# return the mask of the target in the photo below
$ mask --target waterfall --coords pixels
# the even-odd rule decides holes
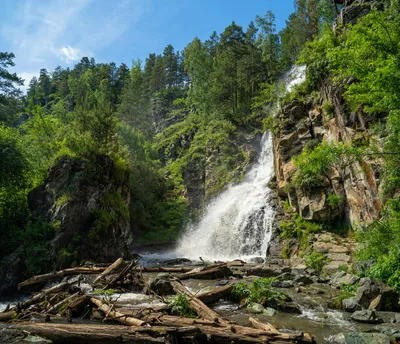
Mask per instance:
[[[190,226],[180,241],[177,251],[179,255],[194,259],[201,258],[211,260],[225,260],[234,258],[265,255],[267,247],[271,234],[272,223],[274,218],[274,212],[268,201],[271,197],[271,191],[267,185],[273,173],[273,156],[271,135],[264,133],[261,142],[262,150],[258,161],[246,175],[243,182],[229,187],[208,205],[204,215],[198,224]]]
[[[272,227],[275,213],[271,203],[272,193],[268,184],[274,172],[273,163],[272,136],[268,133],[264,133],[261,140],[261,152],[257,162],[249,171],[241,183],[230,186],[208,205],[203,216],[198,223],[189,225],[179,243],[175,253],[181,256],[196,260],[200,257],[206,260],[226,260],[238,258],[247,259],[253,256],[265,256],[272,233]],[[290,92],[294,86],[304,81],[305,73],[305,68],[294,66],[283,78],[286,92]]]

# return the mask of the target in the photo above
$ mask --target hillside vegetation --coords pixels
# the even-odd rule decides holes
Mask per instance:
[[[290,15],[283,30],[276,32],[274,14],[269,11],[259,16],[244,29],[233,22],[220,34],[214,32],[208,40],[193,39],[181,53],[168,44],[162,55],[150,54],[145,61],[134,61],[130,68],[124,64],[98,63],[92,58],[85,57],[71,69],[58,67],[54,71],[40,70],[40,77],[31,79],[26,96],[17,90],[22,80],[7,71],[14,59],[13,53],[0,53],[0,259],[20,248],[31,274],[56,265],[79,263],[83,258],[82,242],[97,245],[102,238],[107,240],[107,230],[128,235],[133,244],[175,241],[186,220],[198,216],[203,205],[230,183],[240,181],[253,156],[248,143],[258,134],[269,128],[276,136],[289,120],[283,116],[273,117],[267,109],[282,95],[278,81],[293,64],[306,65],[306,82],[281,99],[282,106],[297,101],[318,106],[327,120],[338,120],[334,100],[321,93],[322,89],[335,88],[344,98],[344,111],[359,121],[359,139],[351,141],[342,136],[337,143],[315,137],[300,150],[290,156],[296,169],[291,185],[287,185],[288,193],[295,188],[308,191],[324,187],[336,190],[330,177],[333,170],[344,186],[348,167],[368,156],[376,160],[379,167],[381,213],[371,222],[350,224],[360,243],[358,258],[362,261],[377,261],[366,273],[400,289],[400,203],[399,199],[400,177],[400,10],[398,0],[379,2],[356,22],[333,24],[337,14],[333,2],[326,0],[295,0],[295,13]],[[108,182],[95,200],[96,209],[90,209],[91,231],[72,234],[68,245],[54,246],[54,238],[67,234],[69,226],[60,214],[77,202],[92,204],[79,186],[84,181],[102,180],[105,174]],[[332,219],[345,221],[346,193],[331,192],[328,201],[332,215],[317,224],[332,229]],[[288,237],[302,237],[298,224],[308,232],[313,224],[300,217],[296,208],[291,220],[284,224]],[[65,178],[69,180],[62,188],[52,184],[61,177],[56,170],[66,166],[78,166]],[[47,190],[55,202],[44,212],[43,203],[36,203],[39,190]]]

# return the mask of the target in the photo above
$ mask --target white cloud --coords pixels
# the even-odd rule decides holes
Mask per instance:
[[[13,0],[4,0],[12,2],[13,12],[8,15],[9,19],[0,26],[0,41],[5,43],[5,50],[14,52],[16,56],[14,70],[19,75],[31,75],[33,70],[38,72],[42,67],[52,71],[57,65],[67,65],[76,62],[83,56],[93,57],[101,59],[101,53],[104,49],[123,36],[128,29],[136,24],[144,15],[149,13],[152,6],[151,1],[145,2],[137,0],[120,0],[116,3],[105,0],[40,0],[25,0],[17,1],[14,6]]]
[[[74,48],[68,45],[64,47],[63,46],[60,50],[60,53],[68,64],[75,61],[79,60],[81,56],[80,54],[80,50],[78,48]]]
[[[33,77],[39,78],[39,73],[31,72],[20,72],[22,73],[18,73],[18,76],[24,80],[24,85],[18,87],[24,92],[26,92],[28,88],[30,82]]]

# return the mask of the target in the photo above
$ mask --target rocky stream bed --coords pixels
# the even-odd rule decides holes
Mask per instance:
[[[158,342],[173,343],[241,343],[293,342],[300,343],[392,343],[400,340],[400,328],[399,297],[397,293],[380,282],[339,271],[328,277],[321,277],[314,271],[304,266],[287,266],[278,261],[274,264],[261,263],[261,258],[249,263],[238,260],[226,263],[190,262],[186,260],[171,260],[157,261],[147,256],[142,262],[147,268],[120,259],[107,268],[103,266],[75,268],[36,277],[20,283],[20,296],[11,300],[2,300],[0,304],[0,343],[142,343]],[[271,285],[274,291],[286,293],[288,301],[281,301],[265,305],[254,303],[240,304],[232,298],[232,286],[240,282],[252,283],[255,279],[275,277]],[[177,293],[185,294],[198,315],[198,319],[189,319],[172,314],[166,301],[168,296]],[[343,299],[342,290],[345,285],[353,286],[354,296]],[[107,290],[111,288],[116,291],[111,295],[99,295],[98,289]]]

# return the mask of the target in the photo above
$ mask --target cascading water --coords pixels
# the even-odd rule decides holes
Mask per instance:
[[[273,173],[273,162],[272,139],[270,133],[265,133],[261,140],[261,153],[257,162],[246,175],[243,182],[229,187],[208,205],[204,215],[198,224],[190,225],[181,239],[176,250],[177,255],[197,260],[201,257],[206,260],[226,260],[238,258],[247,259],[253,256],[265,256],[272,233],[272,227],[275,214],[271,203],[272,193],[268,185]],[[286,75],[283,80],[286,92],[290,92],[294,86],[304,81],[305,73],[305,68],[294,66]]]
[[[208,205],[204,216],[198,224],[190,226],[181,240],[177,249],[178,254],[185,257],[195,259],[201,258],[212,260],[218,259],[222,260],[258,255],[265,255],[270,237],[272,224],[274,216],[274,212],[268,201],[271,196],[271,190],[266,186],[273,173],[273,159],[271,135],[264,133],[261,142],[262,150],[258,162],[247,174],[243,182],[230,187],[223,192],[212,202]]]

